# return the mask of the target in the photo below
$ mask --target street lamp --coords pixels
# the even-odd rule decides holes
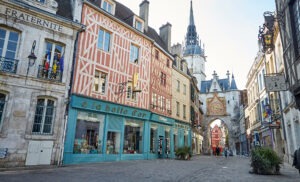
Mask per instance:
[[[30,55],[28,57],[28,64],[26,77],[28,75],[29,67],[33,66],[34,65],[37,58],[34,53],[35,48],[36,44],[36,40],[33,41],[35,42],[33,42]]]
[[[258,37],[261,42],[263,47],[262,51],[265,52],[269,53],[273,50],[274,46],[273,42],[274,28],[274,23],[275,19],[274,17],[274,13],[270,12],[265,12],[264,14],[265,22],[262,27],[260,26],[259,28],[259,32]]]
[[[37,58],[34,53],[34,51],[36,44],[36,40],[34,40],[34,43],[33,41],[31,52],[29,56],[28,57],[28,62],[29,60],[28,64],[29,66],[33,66],[34,65]]]

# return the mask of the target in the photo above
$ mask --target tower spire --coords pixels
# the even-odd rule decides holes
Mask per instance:
[[[193,11],[192,0],[190,2],[190,18],[189,25],[194,25],[194,18]]]

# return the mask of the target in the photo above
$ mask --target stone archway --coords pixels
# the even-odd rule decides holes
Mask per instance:
[[[203,129],[203,153],[209,155],[213,154],[212,153],[210,146],[210,124],[214,121],[218,119],[224,122],[224,123],[227,127],[228,131],[229,144],[229,148],[234,152],[232,153],[236,153],[236,149],[235,144],[238,140],[238,136],[236,136],[236,130],[238,129],[237,122],[235,122],[230,115],[226,115],[228,116],[208,116],[204,117],[204,119],[202,123]]]

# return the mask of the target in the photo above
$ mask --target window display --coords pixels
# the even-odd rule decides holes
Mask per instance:
[[[142,153],[143,151],[143,127],[144,129],[143,125],[144,125],[142,121],[126,120],[125,125],[124,132],[124,136],[123,153],[126,154],[131,154]]]
[[[177,150],[178,146],[178,142],[177,129],[174,129],[173,139],[174,141],[173,140],[174,144],[174,151]]]
[[[78,112],[77,120],[75,137],[73,151],[74,154],[97,154],[102,153],[103,128],[104,122],[104,115],[96,114],[94,113]]]
[[[184,134],[184,146],[188,146],[188,131],[185,131]]]
[[[166,127],[165,130],[165,154],[168,154],[166,155],[170,154],[170,127]]]
[[[158,141],[157,134],[157,127],[158,129],[157,125],[151,124],[150,135],[150,153],[157,153],[157,148],[156,141]]]
[[[121,133],[117,132],[108,131],[107,134],[106,150],[106,154],[119,154],[120,150],[120,134]]]

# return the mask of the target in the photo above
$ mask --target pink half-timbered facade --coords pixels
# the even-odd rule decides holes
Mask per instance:
[[[151,76],[150,84],[151,104],[151,108],[150,106],[151,111],[160,114],[167,116],[171,116],[171,109],[172,75],[172,57],[158,46],[152,48]]]
[[[140,14],[136,15],[129,9],[117,1],[110,0],[79,1],[75,4],[81,4],[81,8],[74,8],[81,11],[76,16],[87,29],[79,34],[71,91],[71,101],[69,107],[69,114],[64,152],[64,164],[87,162],[114,161],[123,160],[165,158],[175,158],[174,144],[183,146],[184,142],[189,139],[183,133],[190,133],[188,126],[178,125],[174,128],[175,120],[171,116],[172,55],[167,51],[164,37],[170,37],[170,24],[167,24],[167,29],[162,29],[161,36],[148,25],[149,2],[145,0],[140,4]]]
[[[82,23],[87,26],[86,31],[81,34],[79,40],[74,78],[74,82],[72,90],[72,93],[116,103],[147,109],[149,105],[149,86],[150,70],[151,48],[151,42],[144,37],[141,33],[136,30],[132,30],[123,24],[119,23],[116,18],[111,16],[103,10],[84,4],[82,11]],[[102,49],[98,47],[100,30],[110,33],[110,46],[108,51]],[[141,92],[134,92],[136,97],[136,98],[131,97],[128,91],[129,84],[133,83],[135,74],[138,74],[137,84],[135,89],[139,89]],[[136,45],[139,49],[139,57],[137,62],[130,62],[131,45]],[[96,72],[100,72],[106,76],[104,84],[102,81],[100,85],[98,82],[101,91],[95,89],[95,84],[97,84]]]

